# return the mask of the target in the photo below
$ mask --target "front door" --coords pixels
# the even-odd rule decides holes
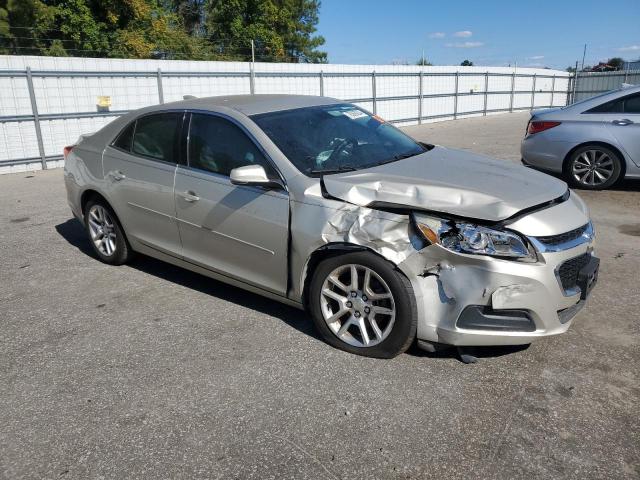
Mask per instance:
[[[191,117],[188,140],[188,166],[179,166],[176,173],[175,186],[175,207],[185,259],[220,273],[281,295],[286,295],[289,203],[287,191],[231,184],[229,174],[232,169],[243,165],[262,164],[270,175],[277,175],[275,168],[256,145],[240,127],[225,118],[214,115],[194,113]]]
[[[178,139],[184,113],[170,112],[147,115],[139,118],[122,131],[113,144],[107,147],[103,156],[103,164],[108,196],[130,240],[139,242],[170,254],[180,255],[181,245],[175,216],[174,181],[179,152]]]

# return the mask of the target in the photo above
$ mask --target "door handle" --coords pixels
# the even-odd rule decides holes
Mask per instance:
[[[192,191],[187,191],[180,194],[186,202],[193,203],[193,202],[197,202],[200,198]]]
[[[118,170],[119,171],[114,171],[110,172],[110,176],[116,181],[120,181],[126,178],[126,177],[122,172]]]
[[[625,126],[635,123],[631,120],[627,119],[622,119],[620,120],[614,120],[611,122],[615,125],[621,126]]]

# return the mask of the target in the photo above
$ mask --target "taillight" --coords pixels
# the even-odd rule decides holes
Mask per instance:
[[[66,160],[67,157],[74,147],[76,145],[73,145],[69,146],[65,146],[63,150],[64,159]]]
[[[551,121],[531,121],[528,126],[528,133],[533,134],[541,132],[552,128],[557,126],[561,124],[561,122]]]

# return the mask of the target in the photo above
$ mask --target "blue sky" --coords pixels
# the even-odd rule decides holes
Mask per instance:
[[[470,59],[477,65],[500,65],[543,66],[563,69],[582,59],[583,45],[588,43],[585,64],[593,64],[616,55],[629,60],[640,58],[640,0],[558,0],[554,1],[540,0],[444,0],[440,1],[398,0],[393,1],[361,0],[322,0],[318,32],[326,38],[324,50],[328,52],[330,63],[387,64],[396,61],[413,63],[419,59],[424,47],[426,57],[436,65],[458,64],[465,59]]]

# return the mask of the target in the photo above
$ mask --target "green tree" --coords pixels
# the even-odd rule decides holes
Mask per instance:
[[[609,59],[608,59],[606,63],[611,66],[615,68],[615,70],[622,70],[625,60],[619,57],[614,57]]]
[[[425,57],[423,58],[419,58],[416,62],[415,64],[419,66],[432,66],[433,64]]]
[[[156,58],[203,58],[207,55],[202,40],[189,36],[182,26],[179,16],[162,0],[1,0],[6,2],[6,8],[0,7],[7,12],[9,33],[5,37],[2,45],[5,51],[21,54],[90,56],[95,57]],[[0,10],[0,19],[4,16]]]
[[[204,32],[204,8],[207,0],[169,0],[168,4],[179,20],[185,31],[191,36],[201,36]]]
[[[473,66],[473,62],[466,59],[459,65],[464,66]]]
[[[205,8],[208,37],[213,47],[213,54],[218,58],[248,60],[251,56],[250,42],[254,39],[256,59],[260,61],[307,61],[315,63],[323,63],[327,61],[326,53],[316,49],[325,43],[324,37],[314,35],[318,21],[319,0],[208,0]]]
[[[257,59],[264,61],[297,61],[326,62],[326,53],[317,50],[325,39],[315,34],[318,21],[319,0],[0,0],[0,52],[39,55],[141,58],[203,59],[249,59],[251,55],[251,39],[255,41]]]

